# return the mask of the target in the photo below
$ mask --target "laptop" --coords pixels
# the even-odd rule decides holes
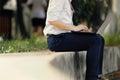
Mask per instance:
[[[82,34],[82,33],[85,34],[102,34],[105,29],[108,25],[111,20],[112,20],[113,14],[112,12],[109,12],[104,22],[103,23],[96,32],[88,32],[76,31],[72,31],[73,33]]]

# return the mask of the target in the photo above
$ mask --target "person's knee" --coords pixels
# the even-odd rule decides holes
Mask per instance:
[[[98,34],[99,35],[97,35],[102,45],[103,44],[104,46],[105,41],[103,37],[102,36]]]
[[[95,38],[94,43],[97,45],[104,45],[104,38],[100,35],[97,34]]]

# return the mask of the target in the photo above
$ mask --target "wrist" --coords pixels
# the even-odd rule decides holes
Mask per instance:
[[[75,31],[76,26],[72,25],[70,28],[71,31]]]

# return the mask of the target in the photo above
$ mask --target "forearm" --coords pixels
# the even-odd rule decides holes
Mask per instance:
[[[64,30],[70,30],[70,31],[74,30],[75,26],[73,25],[69,25],[64,23],[64,22],[57,20],[55,21],[49,21],[49,23],[59,29]]]
[[[55,21],[49,21],[49,23],[57,28],[62,30],[75,31],[82,31],[80,30],[87,32],[89,31],[87,27],[88,26],[82,25],[75,26],[73,25],[65,24],[64,22],[57,20]]]

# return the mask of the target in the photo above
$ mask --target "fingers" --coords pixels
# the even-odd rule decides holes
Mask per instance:
[[[88,31],[89,30],[87,26],[83,25],[79,25],[77,26],[81,28],[81,31]]]
[[[83,25],[79,25],[75,27],[74,27],[73,31],[77,31],[84,32],[88,32],[89,30],[87,26]]]

